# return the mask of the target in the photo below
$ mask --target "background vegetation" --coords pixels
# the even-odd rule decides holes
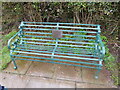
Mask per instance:
[[[54,3],[46,2],[41,3],[37,2],[18,2],[20,3],[14,2],[4,2],[6,3],[2,3],[2,22],[3,40],[3,46],[7,45],[6,44],[6,40],[8,40],[11,36],[13,32],[14,35],[14,31],[12,32],[10,31],[14,30],[17,31],[18,29],[18,27],[21,21],[28,21],[51,22],[65,22],[78,23],[97,24],[101,24],[102,38],[106,47],[106,55],[104,59],[105,66],[106,66],[109,71],[110,69],[111,75],[111,76],[114,80],[116,85],[118,85],[118,60],[117,62],[118,50],[119,46],[118,43],[118,39],[119,21],[120,17],[119,12],[120,3],[118,2],[101,2],[97,3],[93,2],[75,2],[77,3],[69,2],[52,2]],[[6,51],[5,46],[2,51],[4,61],[8,59],[5,58],[4,60],[4,55]],[[9,59],[7,62],[8,63]]]

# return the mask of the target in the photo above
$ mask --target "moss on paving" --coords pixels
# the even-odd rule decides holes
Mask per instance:
[[[0,57],[1,63],[0,62],[1,66],[0,64],[0,70],[1,70],[7,67],[7,64],[11,61],[10,57],[10,53],[8,48],[7,45],[8,40],[18,31],[13,31],[8,34],[3,36],[2,40],[2,44],[5,46],[3,46],[1,51],[0,52],[1,53]]]

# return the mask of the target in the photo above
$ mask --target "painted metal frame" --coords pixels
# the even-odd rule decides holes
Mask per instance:
[[[13,68],[16,69],[17,69],[17,65],[15,62],[15,60],[26,60],[31,61],[44,62],[51,63],[68,65],[89,68],[97,69],[97,71],[95,75],[95,78],[98,78],[99,73],[102,68],[102,64],[103,58],[105,54],[105,48],[103,43],[100,37],[100,25],[88,24],[70,23],[62,23],[44,22],[21,22],[20,26],[19,27],[20,30],[12,37],[9,39],[8,43],[8,47],[10,50],[10,55],[15,67]],[[57,38],[53,40],[42,39],[24,38],[27,37],[31,37],[48,38],[52,38],[51,36],[47,36],[33,35],[30,34],[36,34],[36,32],[34,30],[38,30],[52,31],[54,29],[49,29],[53,27],[54,28],[56,28],[56,30],[59,30],[59,28],[62,28],[62,31],[70,32],[87,33],[91,33],[96,34],[96,36],[88,35],[75,35],[80,37],[85,37],[96,38],[95,40],[93,39],[86,39],[82,38],[81,40],[86,41],[95,41],[95,43],[84,42],[70,41],[69,40],[76,40],[76,38],[69,38],[63,37],[63,39],[67,39],[68,41],[65,41],[66,42],[65,43],[69,43],[73,44],[73,45],[63,44],[59,44],[59,42],[62,43],[62,42],[64,43],[64,41],[62,41]],[[54,47],[50,46],[48,46],[48,48],[52,48],[52,50],[45,51],[41,51],[37,49],[32,50],[29,48],[24,46],[28,45],[30,48],[38,47],[38,45],[31,45],[34,44],[39,44],[38,42],[30,42],[25,40],[47,41],[54,42],[56,43],[45,43],[41,42],[40,44],[43,45],[54,45]],[[74,49],[86,51],[87,50],[94,49],[93,54],[94,55],[89,55],[89,53],[85,55],[86,54],[82,54],[68,53],[70,50],[74,50]],[[65,47],[69,47],[68,49],[69,51],[60,52],[56,50],[58,49],[61,48],[67,48]],[[86,62],[76,61],[68,60],[70,59],[74,59],[78,60],[80,59],[88,61],[92,61],[90,62]],[[49,56],[50,58],[39,57],[35,56],[27,56],[30,55],[34,55],[32,54],[37,55]],[[52,35],[52,33],[37,32],[38,35],[39,34],[48,35]],[[80,29],[88,30],[90,29],[94,30],[97,32],[91,31],[76,31],[79,30]],[[80,56],[95,57],[95,58],[91,58],[77,57],[75,56]],[[84,27],[75,27],[74,25],[84,25]],[[34,60],[36,59],[46,59],[51,61],[39,60]],[[90,45],[94,45],[94,47],[90,46],[82,46],[84,45],[83,44]],[[33,30],[33,31],[32,32],[28,31],[24,32],[23,29],[26,30]],[[68,34],[64,34],[63,32],[63,35],[74,36],[74,35]],[[78,29],[75,31],[76,30],[68,30],[69,28],[74,29]],[[63,55],[55,55],[57,52]],[[93,65],[97,67],[95,67],[89,66],[87,65]],[[59,58],[68,58],[68,59],[58,59]],[[76,43],[81,45],[74,45]],[[59,46],[66,46],[64,47],[57,47]],[[79,64],[86,64],[84,65],[77,65]],[[25,33],[29,34],[30,35],[25,35]],[[74,26],[66,26],[68,25],[72,25]],[[86,27],[88,26],[94,26],[92,27]],[[50,27],[48,28],[44,28],[42,27]],[[84,49],[78,49],[82,47]],[[47,52],[49,54],[43,54]],[[60,62],[54,62],[56,61],[62,61]],[[100,63],[96,63],[97,60]],[[35,27],[33,28],[28,28],[30,27]],[[12,54],[14,53],[19,53],[17,54]],[[67,56],[67,55],[71,55],[72,56]],[[32,58],[33,59],[28,59],[28,58]],[[97,57],[99,58],[96,59],[96,56]],[[14,38],[19,37],[16,39]],[[97,54],[97,56],[95,55],[94,54]],[[25,27],[26,25],[27,27],[27,28]],[[43,47],[46,48],[46,46]],[[63,25],[65,26],[60,26]],[[21,51],[23,50],[24,52]],[[23,55],[18,55],[21,54]],[[69,62],[71,63],[66,63]],[[56,58],[57,56],[58,58]],[[39,24],[41,25],[38,25]],[[74,47],[76,48],[73,48]],[[88,49],[85,49],[86,48]],[[71,64],[72,63],[74,64]]]

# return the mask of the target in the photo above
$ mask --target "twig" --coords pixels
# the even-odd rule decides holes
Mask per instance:
[[[78,16],[78,12],[75,12],[76,20],[77,18],[78,23],[80,23],[80,20]]]
[[[116,42],[113,47],[116,47],[120,48],[120,47]]]
[[[115,27],[113,29],[109,35],[113,34],[118,24],[118,22]]]

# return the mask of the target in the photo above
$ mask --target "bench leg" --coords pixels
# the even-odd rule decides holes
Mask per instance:
[[[101,70],[102,69],[98,69],[98,71],[96,71],[95,75],[95,79],[98,79],[99,78],[99,74]]]
[[[14,66],[15,71],[17,69],[17,65],[14,59],[12,57],[12,59]]]
[[[10,57],[13,62],[15,71],[17,69],[17,65],[13,57],[12,58],[12,54],[13,50],[10,50]]]

